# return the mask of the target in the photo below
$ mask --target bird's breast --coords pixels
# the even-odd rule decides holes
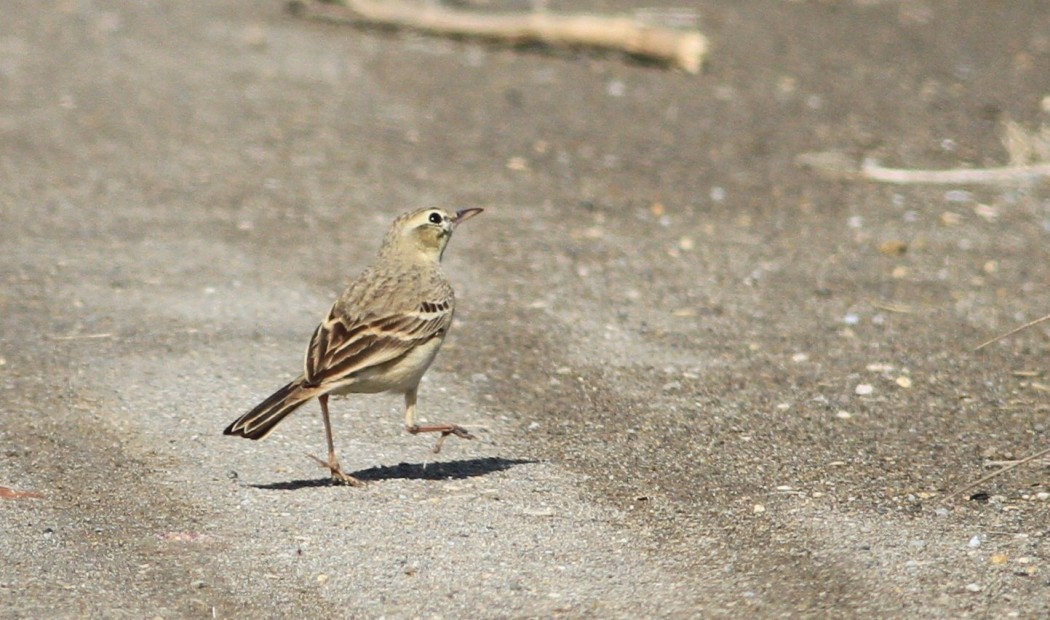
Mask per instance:
[[[444,340],[444,332],[415,347],[400,357],[378,366],[365,369],[355,374],[353,381],[344,387],[332,391],[334,394],[396,392],[403,393],[416,386],[434,359]]]

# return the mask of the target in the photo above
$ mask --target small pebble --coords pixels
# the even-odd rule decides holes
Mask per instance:
[[[798,79],[789,75],[781,75],[776,82],[776,86],[777,90],[780,95],[790,95],[796,92],[798,85]]]
[[[755,504],[753,507],[753,513],[756,514],[760,514],[764,513],[766,509],[763,505],[759,504]]]
[[[851,413],[842,409],[835,414],[837,418],[842,419],[849,419],[853,417]]]
[[[527,161],[524,157],[516,156],[509,159],[506,165],[507,168],[514,171],[524,171],[528,169]]]
[[[808,354],[804,353],[796,353],[792,355],[791,360],[796,363],[800,363],[805,362],[809,360]]]
[[[855,393],[858,395],[870,395],[873,391],[873,386],[869,384],[858,384],[855,389]]]
[[[977,548],[981,546],[982,542],[982,536],[978,534],[973,536],[969,541],[967,546],[970,548]]]
[[[900,376],[894,381],[898,386],[902,388],[909,388],[912,386],[912,382],[910,378],[906,376]]]
[[[975,583],[971,583],[964,587],[967,591],[975,593],[980,592],[982,588],[979,584]]]
[[[857,325],[860,320],[859,316],[855,313],[848,313],[843,317],[842,321],[848,325]]]
[[[984,204],[978,204],[974,209],[975,214],[987,221],[992,221],[999,217],[999,211],[996,207]]]
[[[950,190],[945,193],[945,200],[948,202],[960,203],[961,202],[968,202],[973,200],[973,193],[965,190]]]
[[[895,239],[893,240],[888,240],[880,244],[878,248],[881,253],[887,256],[900,256],[906,253],[908,246],[907,242]]]

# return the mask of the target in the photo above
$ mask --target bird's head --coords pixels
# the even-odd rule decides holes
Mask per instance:
[[[440,208],[424,208],[403,214],[395,220],[383,243],[383,253],[396,252],[404,256],[415,256],[426,260],[439,261],[454,229],[461,223],[483,211],[481,208],[469,208],[453,212]]]

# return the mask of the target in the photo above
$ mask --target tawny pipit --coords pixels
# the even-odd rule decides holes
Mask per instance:
[[[306,351],[304,372],[226,428],[224,434],[256,439],[265,438],[281,420],[310,399],[319,398],[329,452],[327,462],[312,456],[331,472],[333,480],[354,485],[361,483],[341,470],[335,451],[328,408],[329,394],[396,392],[405,394],[405,425],[408,433],[435,432],[442,433],[433,451],[437,452],[449,434],[468,439],[475,438],[463,428],[452,424],[419,426],[414,419],[418,384],[436,355],[453,320],[454,292],[439,263],[455,227],[482,211],[479,207],[451,212],[436,207],[407,212],[396,219],[384,239],[376,261],[338,298],[322,323],[316,328]]]

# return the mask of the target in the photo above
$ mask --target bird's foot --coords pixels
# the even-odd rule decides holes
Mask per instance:
[[[364,482],[343,472],[337,460],[333,456],[327,461],[324,460],[312,454],[306,455],[315,461],[322,467],[328,469],[331,473],[331,479],[334,484],[352,486],[364,486]]]
[[[477,438],[462,427],[452,424],[442,424],[444,425],[421,426],[417,425],[406,427],[409,433],[416,434],[426,432],[437,432],[441,433],[432,451],[435,453],[439,453],[446,438],[450,435],[454,435],[460,438],[471,440]]]

